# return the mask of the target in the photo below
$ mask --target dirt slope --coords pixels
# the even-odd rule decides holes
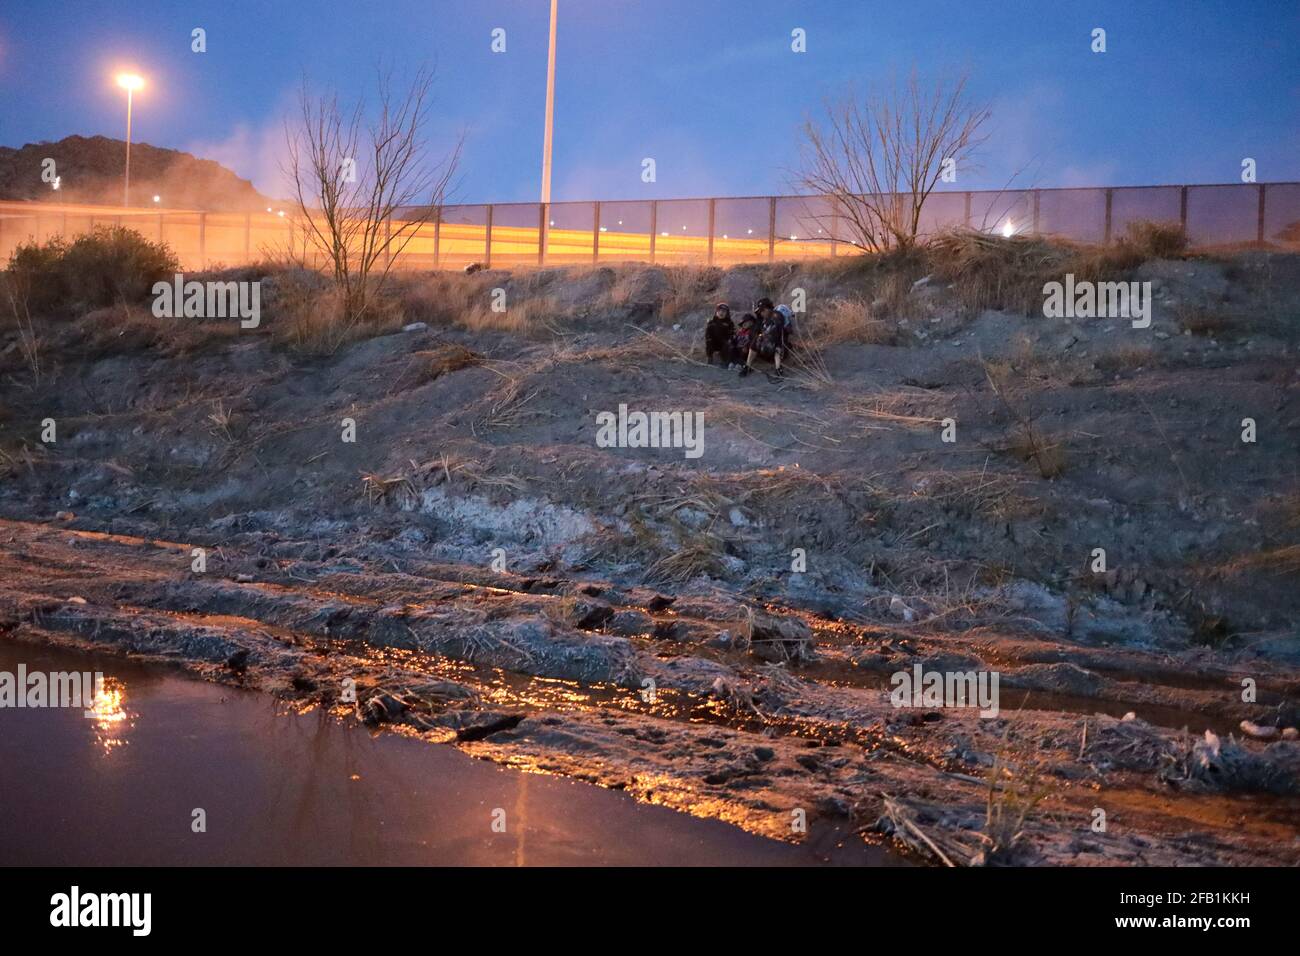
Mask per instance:
[[[698,302],[666,318],[663,270],[591,272],[473,278],[532,298],[546,321],[512,332],[459,321],[369,339],[312,359],[277,347],[265,329],[183,346],[140,319],[106,330],[104,314],[58,327],[48,344],[60,367],[39,385],[23,381],[12,347],[5,354],[0,610],[11,638],[104,645],[345,711],[344,679],[356,681],[359,714],[523,768],[570,774],[787,840],[797,810],[814,826],[849,826],[953,862],[1296,863],[1300,742],[1242,740],[1241,720],[1285,729],[1300,720],[1297,564],[1297,308],[1300,267],[1292,256],[1144,265],[1158,292],[1150,330],[1114,320],[1069,321],[958,308],[940,282],[919,283],[876,344],[840,339],[783,380],[704,367],[697,343],[708,302],[811,289],[806,338],[818,341],[818,306],[853,292],[854,275],[746,268],[708,276]],[[1001,714],[891,704],[890,677],[920,664],[925,670],[998,672]],[[619,408],[704,413],[704,452],[598,447],[596,415]],[[57,420],[58,442],[37,440],[43,418]],[[987,819],[991,779],[1003,823]],[[1256,420],[1257,442],[1241,441],[1245,417]],[[1025,839],[1007,847],[1022,808]],[[1106,550],[1107,571],[1092,571],[1095,548]],[[193,571],[194,548],[205,548],[206,570]]]

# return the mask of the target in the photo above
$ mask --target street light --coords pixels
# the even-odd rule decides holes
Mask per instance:
[[[558,0],[551,0],[546,103],[544,137],[541,196],[542,204],[549,204],[551,200],[552,141],[556,50],[556,32]]]
[[[124,182],[124,194],[123,206],[129,206],[130,147],[131,143],[131,128],[133,97],[133,93],[144,86],[144,79],[135,73],[119,73],[116,78],[117,84],[127,90],[128,97],[127,104],[126,153],[126,160]]]

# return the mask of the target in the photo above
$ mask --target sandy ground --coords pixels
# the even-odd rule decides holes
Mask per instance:
[[[566,324],[519,334],[448,325],[371,338],[325,358],[301,358],[254,334],[187,355],[69,323],[50,344],[59,366],[37,387],[22,381],[12,346],[5,354],[0,624],[9,639],[108,649],[399,728],[503,764],[593,781],[650,801],[796,843],[821,826],[847,827],[936,863],[1300,863],[1300,741],[1280,739],[1300,719],[1297,560],[1300,520],[1296,350],[1300,264],[1291,256],[1143,265],[1158,298],[1150,330],[1119,320],[1057,320],[957,309],[934,282],[916,287],[906,314],[889,319],[892,344],[838,344],[781,380],[703,366],[699,338],[709,301],[811,289],[810,317],[832,280],[791,269],[722,272],[699,308],[665,320],[654,309],[655,271],[647,271],[645,300],[576,314],[613,276],[552,274],[546,300],[569,306]],[[704,414],[704,452],[597,447],[597,414],[628,408]],[[926,671],[996,671],[1002,693],[996,718],[952,706],[894,707],[889,678],[919,665]],[[1242,720],[1275,730],[1272,741],[1243,735]],[[44,418],[58,422],[57,443],[38,442]],[[1257,441],[1242,442],[1243,418],[1255,420]]]

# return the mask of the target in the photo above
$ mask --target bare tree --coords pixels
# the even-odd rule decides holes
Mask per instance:
[[[845,224],[838,238],[872,253],[916,245],[922,209],[950,159],[953,169],[964,168],[985,137],[981,130],[991,114],[986,107],[972,103],[966,94],[966,76],[953,81],[940,80],[927,90],[913,71],[902,90],[896,84],[888,94],[859,98],[851,88],[838,102],[828,102],[821,124],[809,119],[804,124],[804,141],[797,181],[801,189],[829,200],[830,210],[810,217],[819,221],[837,217]]]
[[[361,321],[372,306],[398,256],[440,208],[459,161],[463,135],[446,155],[434,162],[428,154],[425,137],[433,72],[422,68],[400,100],[393,95],[390,75],[379,75],[377,113],[367,122],[361,101],[348,109],[340,106],[337,94],[310,96],[305,80],[299,96],[299,127],[286,123],[288,158],[284,171],[293,188],[301,227],[305,230],[305,244],[329,264],[342,295],[347,321]]]

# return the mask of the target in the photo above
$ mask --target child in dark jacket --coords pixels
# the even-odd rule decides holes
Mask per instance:
[[[716,355],[719,364],[725,368],[730,366],[734,360],[733,341],[735,334],[735,327],[731,317],[729,306],[725,303],[719,303],[705,327],[705,346],[707,362],[712,366]]]

